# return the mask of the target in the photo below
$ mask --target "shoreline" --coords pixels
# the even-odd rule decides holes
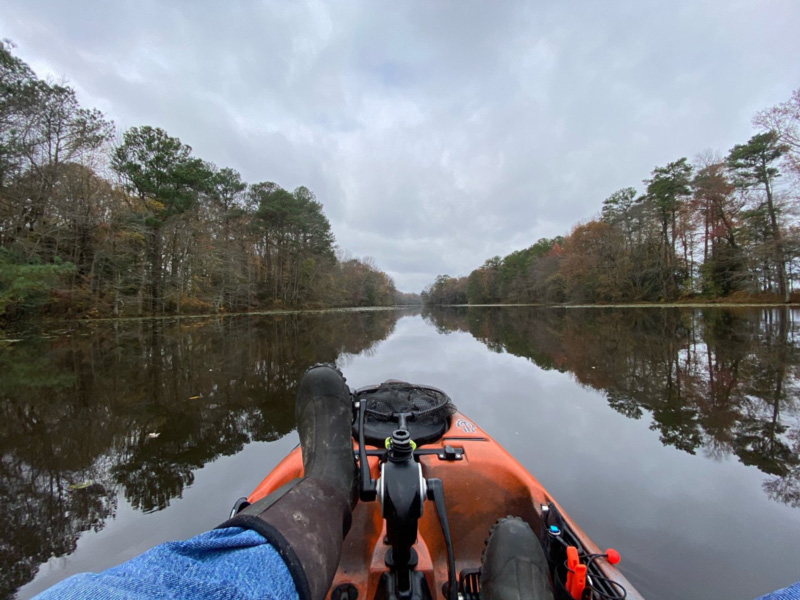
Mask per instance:
[[[242,312],[182,314],[147,316],[103,317],[89,318],[85,317],[63,318],[54,317],[0,324],[0,334],[17,332],[33,326],[45,329],[54,329],[60,326],[75,324],[86,325],[96,323],[151,321],[217,319],[246,316],[275,316],[299,314],[310,314],[387,311],[394,310],[421,309],[422,305],[396,305],[392,306],[344,307],[309,309],[276,309]],[[24,339],[16,337],[0,337],[0,343],[13,343]]]
[[[740,308],[800,308],[800,303],[752,302],[672,302],[664,303],[574,304],[528,303],[472,304],[412,305],[349,307],[303,309],[271,309],[245,312],[180,314],[149,316],[103,317],[91,318],[84,317],[66,318],[46,318],[35,321],[23,321],[4,325],[0,323],[0,336],[4,333],[11,333],[14,337],[0,337],[0,344],[8,344],[20,341],[25,338],[13,334],[32,326],[41,327],[46,330],[69,324],[79,324],[108,323],[119,322],[216,319],[247,316],[279,316],[301,314],[313,314],[388,311],[431,308],[517,308],[523,307],[561,309],[598,309],[611,308],[626,309],[721,308],[727,309]]]

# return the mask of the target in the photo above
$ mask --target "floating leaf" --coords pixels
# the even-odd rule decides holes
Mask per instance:
[[[90,480],[86,480],[82,482],[69,485],[68,488],[70,490],[80,490],[85,489],[95,484],[94,480]]]

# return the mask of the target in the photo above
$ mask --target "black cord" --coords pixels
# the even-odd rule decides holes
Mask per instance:
[[[593,578],[603,581],[610,585],[610,586],[618,588],[621,592],[621,594],[610,595],[598,589],[592,585],[588,586],[591,591],[593,596],[596,595],[609,600],[624,600],[627,596],[627,590],[619,583],[613,580],[600,575],[594,575]]]
[[[592,575],[592,579],[604,582],[608,585],[621,591],[621,595],[618,593],[610,595],[598,589],[593,585],[587,585],[591,590],[593,595],[596,594],[608,600],[624,600],[627,596],[627,592],[626,588],[614,580],[604,576],[599,573],[599,568],[595,566],[595,571]],[[588,572],[594,560],[600,558],[607,558],[607,554],[592,554],[586,556],[587,562],[586,564]]]

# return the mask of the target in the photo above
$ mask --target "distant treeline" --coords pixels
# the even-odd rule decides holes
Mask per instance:
[[[159,128],[147,126],[129,128],[115,144],[115,126],[98,111],[81,107],[72,87],[39,79],[29,66],[11,53],[11,43],[0,43],[0,319],[10,320],[40,314],[85,316],[128,315],[247,310],[274,307],[387,305],[419,301],[419,296],[398,293],[392,280],[370,260],[337,255],[330,224],[313,193],[303,186],[290,192],[271,182],[247,184],[234,169],[218,167],[193,155],[191,148]]]
[[[440,275],[422,294],[426,304],[659,302],[693,298],[744,300],[755,299],[788,302],[797,277],[800,240],[796,208],[800,186],[800,88],[786,102],[757,114],[753,121],[759,132],[744,144],[734,146],[724,158],[708,153],[690,163],[685,157],[654,169],[641,192],[631,186],[617,191],[604,201],[600,217],[575,227],[568,236],[542,239],[527,249],[492,258],[463,278]]]

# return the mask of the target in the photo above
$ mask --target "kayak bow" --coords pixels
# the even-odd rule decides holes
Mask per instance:
[[[550,567],[555,599],[642,598],[614,564],[620,559],[618,553],[600,549],[526,469],[471,419],[457,411],[444,393],[434,388],[389,382],[355,392],[354,454],[361,464],[361,500],[353,511],[352,526],[343,543],[342,556],[329,596],[333,600],[375,599],[396,597],[455,598],[456,587],[462,599],[480,598],[479,573],[487,536],[497,519],[510,514],[527,522],[542,542]],[[303,476],[302,451],[298,446],[264,479],[247,500],[252,504],[290,481]],[[406,393],[410,392],[444,396],[449,410],[439,410],[438,419],[425,418],[436,410],[384,404],[384,415],[374,399],[389,387]],[[412,590],[411,597],[399,590]]]

